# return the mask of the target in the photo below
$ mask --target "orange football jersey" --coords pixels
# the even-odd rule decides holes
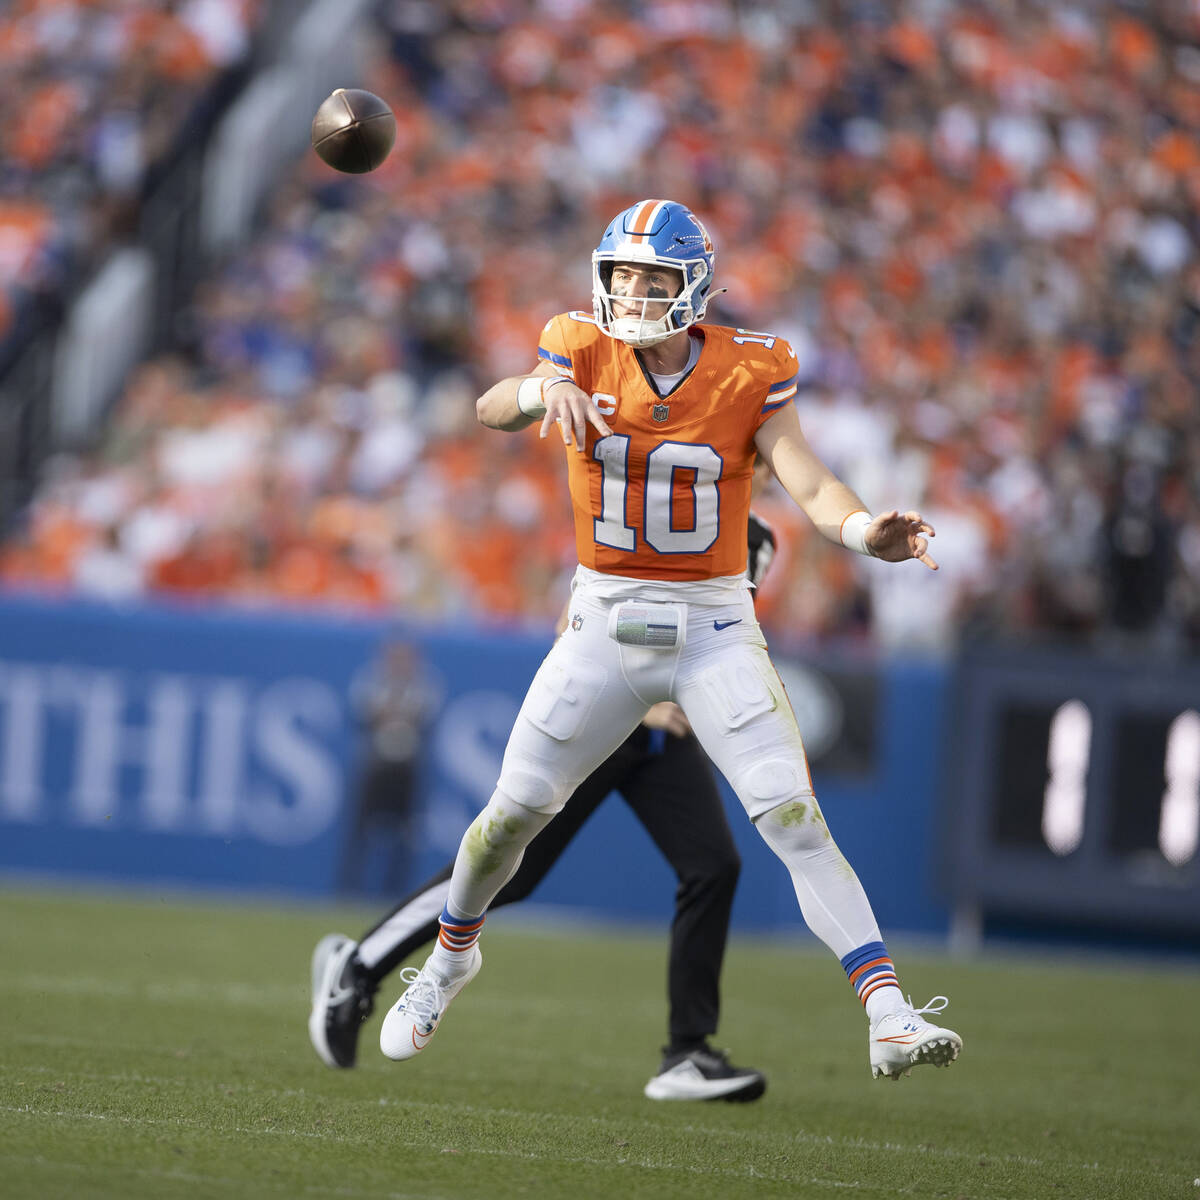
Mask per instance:
[[[660,397],[629,346],[602,333],[589,313],[573,312],[553,317],[542,330],[538,354],[590,394],[613,433],[603,438],[589,424],[585,452],[567,451],[579,562],[600,572],[657,580],[699,580],[744,574],[747,561],[747,533],[756,433],[762,423],[794,398],[797,388],[797,361],[787,341],[769,334],[712,325],[693,325],[690,335],[704,339],[700,355],[690,375],[668,397]]]

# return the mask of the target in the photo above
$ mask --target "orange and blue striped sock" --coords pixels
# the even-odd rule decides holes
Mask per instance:
[[[893,963],[883,941],[873,941],[864,944],[840,959],[850,982],[873,1023],[887,1013],[903,1006],[903,999]]]
[[[475,917],[461,917],[452,913],[447,902],[439,919],[440,931],[434,950],[430,956],[430,965],[437,974],[447,979],[461,976],[470,960],[470,953],[478,941],[485,919],[485,913]]]

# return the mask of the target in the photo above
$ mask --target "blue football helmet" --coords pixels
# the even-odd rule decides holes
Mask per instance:
[[[612,219],[592,257],[593,273],[593,310],[598,325],[606,334],[635,347],[651,346],[689,327],[703,317],[711,289],[715,262],[715,248],[704,226],[686,206],[670,201],[649,199],[638,202]],[[613,301],[630,299],[612,294],[611,281],[614,263],[652,264],[677,271],[682,277],[682,288],[664,315],[651,320],[646,314],[650,305],[663,305],[663,298],[644,297],[639,315],[616,318],[613,313]]]

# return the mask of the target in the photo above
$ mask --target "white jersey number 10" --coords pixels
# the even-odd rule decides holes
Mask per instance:
[[[660,443],[646,458],[644,537],[648,545],[661,554],[702,553],[714,544],[719,532],[719,499],[717,485],[724,464],[712,446],[668,441]],[[594,539],[599,544],[630,552],[637,547],[636,530],[629,524],[628,501],[628,465],[630,437],[615,434],[599,439],[593,446],[592,457],[601,464],[603,472],[601,516],[594,520]],[[672,523],[676,471],[689,471],[693,518],[689,528],[675,529]]]

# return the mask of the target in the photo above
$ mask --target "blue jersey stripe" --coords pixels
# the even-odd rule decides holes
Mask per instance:
[[[796,384],[798,380],[798,372],[786,381],[778,382],[770,386],[767,394],[776,393]]]
[[[538,354],[540,358],[549,360],[557,365],[572,369],[572,363],[569,357],[562,356],[549,351],[539,345]]]
[[[782,408],[791,402],[792,397],[787,397],[777,402],[769,404],[764,404],[761,411],[764,413],[771,413]]]

